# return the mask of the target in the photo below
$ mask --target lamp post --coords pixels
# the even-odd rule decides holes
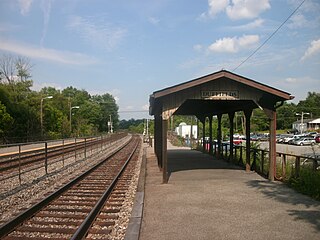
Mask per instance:
[[[111,114],[110,116],[109,114],[110,120],[108,123],[109,128],[110,127],[109,133],[113,133],[113,127]]]
[[[300,114],[301,113],[296,113],[297,116],[301,116],[300,131],[301,135],[303,132],[303,117],[304,115],[308,115],[311,114],[307,112],[303,112]]]
[[[51,99],[54,97],[52,96],[46,96],[48,97],[41,98],[40,107],[40,116],[41,132],[41,136],[43,136],[43,101],[46,99]]]
[[[79,106],[72,106],[70,105],[69,117],[70,123],[70,134],[72,131],[72,125],[71,121],[72,117],[72,109],[79,109]]]

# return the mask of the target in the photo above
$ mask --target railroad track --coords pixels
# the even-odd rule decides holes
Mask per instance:
[[[0,239],[84,239],[108,239],[108,235],[112,233],[112,227],[115,223],[122,206],[134,172],[139,156],[139,151],[141,144],[141,139],[138,137],[133,137],[129,143],[106,159],[47,197],[45,199],[19,215],[11,221],[1,226],[0,231]]]
[[[81,153],[86,154],[86,149],[96,149],[105,144],[109,142],[117,140],[123,137],[123,134],[118,134],[110,137],[101,139],[93,138],[88,141],[83,141],[54,146],[46,148],[42,148],[35,150],[30,150],[20,153],[8,154],[0,157],[0,171],[1,175],[0,180],[5,180],[17,176],[20,172],[24,173],[35,170],[39,168],[44,167],[45,164],[48,165],[58,162]]]

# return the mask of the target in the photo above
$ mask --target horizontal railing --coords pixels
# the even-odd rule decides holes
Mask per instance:
[[[70,139],[52,143],[53,142],[38,142],[31,145],[26,148],[26,144],[11,145],[16,149],[9,151],[0,153],[0,182],[11,178],[18,177],[20,185],[22,183],[21,178],[22,175],[33,171],[42,169],[43,175],[46,175],[50,173],[48,167],[58,163],[59,168],[65,167],[65,161],[67,166],[68,165],[79,160],[84,159],[97,153],[101,152],[105,149],[112,143],[126,136],[126,132],[125,133],[117,134],[95,137],[85,138],[70,140]],[[25,150],[21,148],[25,147]],[[1,149],[4,151],[7,149]]]
[[[320,167],[320,157],[315,154],[313,156],[309,155],[299,155],[277,152],[276,165],[276,176],[275,174],[277,180],[282,180],[286,179],[291,176],[299,177],[301,168],[301,166],[306,166],[312,171],[319,171]],[[269,152],[268,150],[256,148],[250,148],[250,167],[252,171],[255,171],[264,177],[268,177],[269,173]],[[222,143],[220,153],[220,157],[223,159],[244,167],[246,159],[246,147],[241,145],[234,145],[233,150],[233,154],[230,153],[230,145],[226,143]],[[218,144],[213,142],[213,155],[217,156],[218,152]],[[206,151],[209,152],[208,144],[206,144]]]

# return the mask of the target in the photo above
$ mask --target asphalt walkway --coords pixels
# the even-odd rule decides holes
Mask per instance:
[[[320,239],[320,203],[296,192],[281,183],[268,181],[255,173],[248,173],[221,160],[215,160],[206,154],[187,149],[175,148],[168,144],[168,168],[170,175],[168,184],[162,184],[162,174],[158,168],[153,148],[147,148],[147,157],[143,216],[139,240],[155,240],[220,239],[256,239],[279,239],[283,240],[302,239]]]

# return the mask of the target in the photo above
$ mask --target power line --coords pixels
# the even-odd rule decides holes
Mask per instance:
[[[257,52],[272,38],[281,28],[297,11],[302,5],[306,0],[303,0],[300,4],[286,19],[270,36],[253,52],[244,60],[235,68],[231,71],[233,72],[235,71],[249,59]]]

